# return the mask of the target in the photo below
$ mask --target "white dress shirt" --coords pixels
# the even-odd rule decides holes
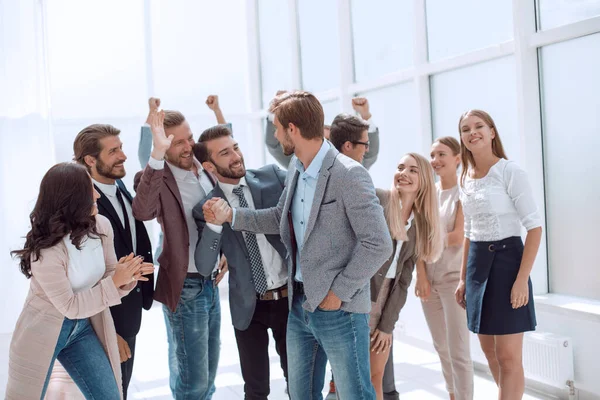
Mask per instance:
[[[106,270],[104,255],[101,239],[88,237],[83,239],[79,250],[72,242],[69,234],[62,239],[68,251],[69,259],[68,270],[67,275],[74,293],[86,290],[96,285],[102,278]]]
[[[199,162],[194,157],[193,161],[198,170],[199,177],[196,176],[192,170],[184,170],[168,163],[171,170],[174,176],[182,199],[184,210],[186,223],[189,235],[188,251],[189,255],[188,268],[188,272],[197,273],[198,271],[195,265],[195,251],[199,238],[198,232],[192,212],[193,208],[213,189],[213,185]],[[155,170],[159,170],[164,168],[164,160],[156,160],[151,156],[148,165]],[[218,259],[214,269],[218,267]]]
[[[386,274],[385,278],[394,279],[396,276],[397,269],[397,265],[401,250],[404,241],[398,240],[396,244],[396,251],[391,265]],[[411,228],[414,215],[411,211],[411,214],[407,222],[405,230],[407,231]]]
[[[476,180],[465,176],[464,185],[460,190],[460,198],[463,208],[465,228],[465,236],[472,241],[496,241],[515,236],[521,236],[522,225],[527,231],[541,226],[541,221],[526,174],[515,162],[502,159],[492,166],[485,177]]]
[[[287,284],[287,270],[284,266],[283,260],[279,254],[269,242],[264,234],[255,234],[257,240],[267,283],[267,290],[277,289]],[[232,208],[240,208],[239,197],[232,192],[237,187],[242,186],[245,198],[248,204],[248,208],[254,210],[255,208],[252,195],[244,177],[241,177],[239,184],[235,185],[219,182],[219,185],[223,191],[227,200]],[[207,227],[218,233],[222,233],[222,226],[207,223]],[[243,232],[244,238],[247,233]]]
[[[93,179],[94,183],[103,194],[107,197],[117,214],[123,227],[125,226],[123,211],[120,203],[116,195],[116,192],[118,188],[116,183],[112,184],[107,184],[101,183]],[[128,217],[132,239],[133,250],[136,255],[137,253],[136,219],[133,217],[131,205],[125,195],[122,193],[123,202],[125,206]]]

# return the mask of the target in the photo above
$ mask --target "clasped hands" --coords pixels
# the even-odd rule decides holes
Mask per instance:
[[[204,216],[206,222],[216,225],[222,225],[226,222],[232,224],[233,210],[225,200],[221,198],[213,198],[206,201],[202,208]]]

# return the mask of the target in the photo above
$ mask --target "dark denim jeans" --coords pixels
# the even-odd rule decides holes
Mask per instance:
[[[101,400],[120,400],[120,394],[114,374],[107,355],[88,319],[73,320],[65,318],[60,332],[43,389],[41,398],[44,398],[55,360],[58,359],[80,390],[86,399]]]
[[[303,309],[302,304],[305,300],[305,295],[294,295],[292,308],[289,314],[287,329],[288,377],[290,396],[292,400],[321,400],[327,361],[329,359],[335,379],[336,390],[342,400],[375,400],[375,393],[371,382],[370,371],[368,314],[350,313],[342,310],[332,311],[316,310],[312,313]]]
[[[210,400],[215,391],[214,383],[220,354],[220,329],[221,317],[219,297],[219,291],[212,280],[206,280],[199,278],[186,278],[179,303],[175,312],[171,312],[167,307],[163,306],[163,310],[167,321],[170,363],[172,363],[172,353],[175,352],[177,362],[174,395],[177,400]],[[175,371],[175,366],[171,366],[171,373]]]

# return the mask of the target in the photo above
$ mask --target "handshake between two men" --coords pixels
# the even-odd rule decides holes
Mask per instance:
[[[209,223],[216,225],[222,225],[226,222],[231,224],[233,217],[233,211],[227,202],[227,201],[222,198],[212,198],[205,202],[202,208],[205,220]]]

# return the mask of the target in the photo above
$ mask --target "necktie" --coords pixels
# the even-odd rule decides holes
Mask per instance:
[[[262,295],[267,291],[267,283],[261,256],[255,233],[245,232],[245,239],[250,259],[253,280],[256,292]],[[248,208],[248,204],[245,197],[242,186],[233,189],[233,193],[239,197],[240,205],[243,208]]]
[[[116,196],[120,204],[123,213],[124,221],[124,227],[126,239],[126,242],[131,250],[131,251],[135,253],[135,249],[133,249],[132,237],[130,224],[128,215],[122,195],[119,187],[117,187]]]

